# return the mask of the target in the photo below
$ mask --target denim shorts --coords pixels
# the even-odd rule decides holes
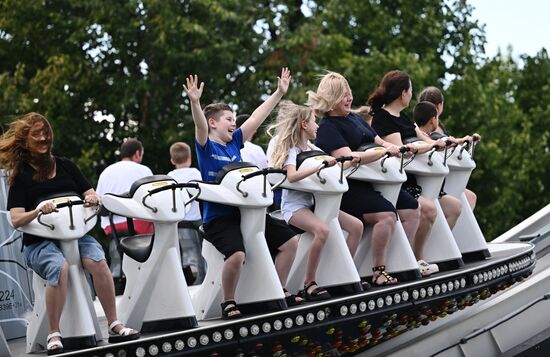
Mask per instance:
[[[65,261],[62,251],[53,241],[46,239],[40,242],[23,247],[23,254],[28,267],[41,277],[47,281],[50,286],[57,286],[59,282],[60,271]],[[86,235],[78,240],[79,250],[81,258],[88,258],[97,262],[105,259],[105,255],[102,247],[91,235]]]

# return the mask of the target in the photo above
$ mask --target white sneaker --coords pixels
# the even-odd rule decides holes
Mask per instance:
[[[430,264],[423,260],[419,260],[418,263],[420,270],[421,275],[424,276],[428,276],[435,273],[439,272],[439,268],[437,264]]]

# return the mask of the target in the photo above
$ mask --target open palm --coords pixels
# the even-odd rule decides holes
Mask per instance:
[[[287,67],[284,67],[281,72],[281,73],[280,77],[277,77],[278,81],[278,90],[285,94],[288,90],[291,78],[290,71]]]
[[[197,75],[191,75],[186,78],[186,86],[184,83],[183,87],[188,96],[191,101],[197,101],[201,98],[204,86],[204,81],[199,84]]]

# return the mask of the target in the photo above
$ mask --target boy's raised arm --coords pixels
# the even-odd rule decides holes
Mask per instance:
[[[277,77],[278,83],[278,88],[273,94],[252,113],[250,117],[241,127],[243,138],[243,142],[251,139],[254,133],[264,121],[288,90],[291,78],[290,71],[288,68],[284,67],[281,72],[280,77]]]
[[[193,120],[195,125],[195,137],[200,146],[204,147],[208,138],[208,125],[200,104],[200,98],[202,94],[204,86],[204,82],[198,83],[198,75],[191,75],[186,78],[186,86],[184,83],[183,87],[189,98]]]

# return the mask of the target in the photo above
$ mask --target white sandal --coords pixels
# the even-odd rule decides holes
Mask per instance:
[[[58,337],[62,340],[62,334],[58,331],[52,333],[47,336],[47,355],[55,355],[63,353],[64,351],[63,345],[61,340],[50,341],[53,337]]]
[[[109,337],[108,342],[113,343],[124,342],[138,339],[140,337],[140,333],[136,330],[126,327],[124,327],[117,332],[114,332],[114,328],[119,325],[125,325],[121,322],[115,319],[109,326]]]

